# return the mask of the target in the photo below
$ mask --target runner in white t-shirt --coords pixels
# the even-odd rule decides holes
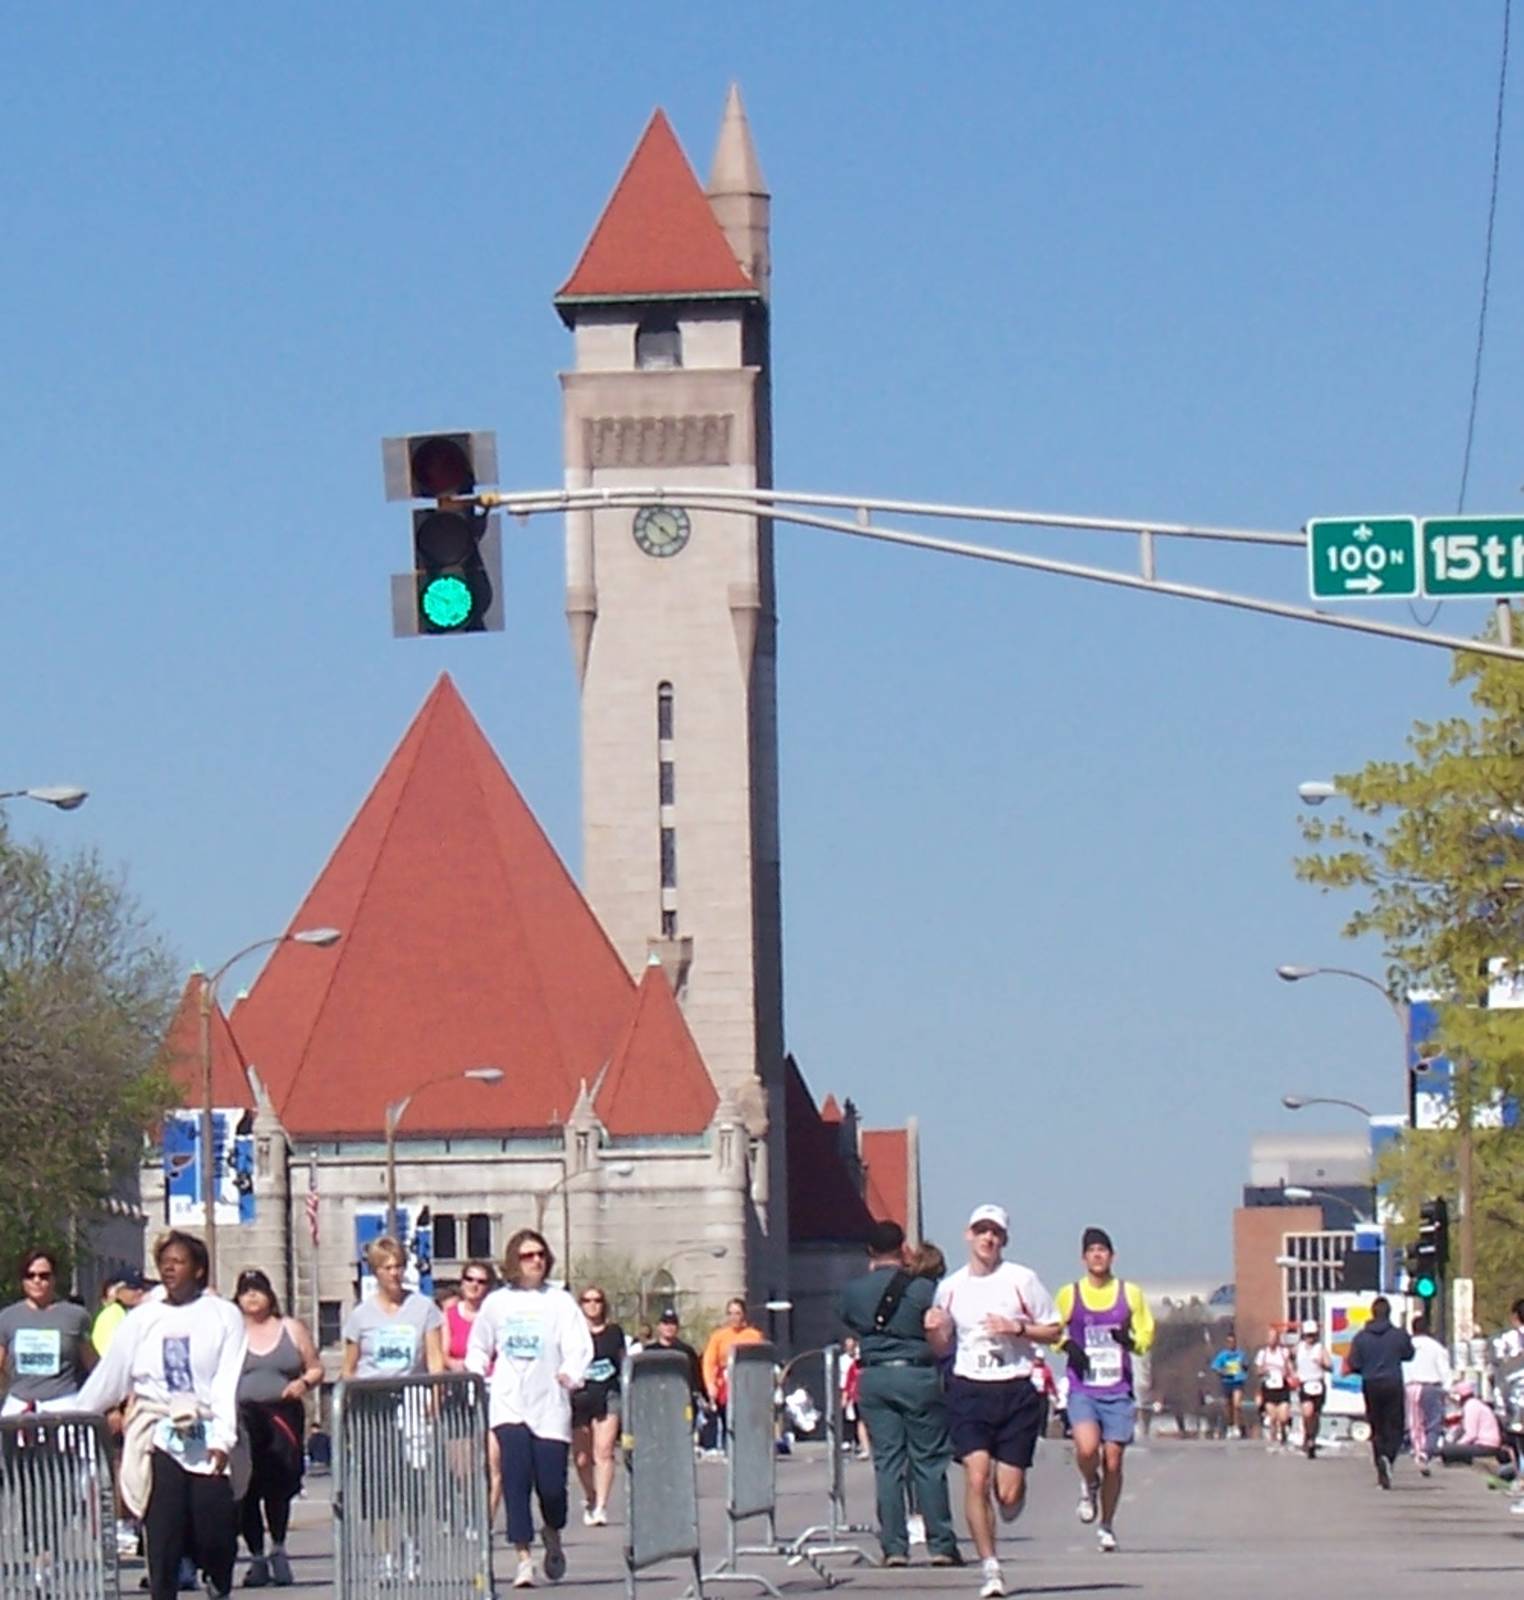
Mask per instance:
[[[1315,1458],[1322,1411],[1326,1398],[1328,1375],[1332,1367],[1331,1357],[1319,1338],[1319,1324],[1314,1318],[1302,1323],[1301,1338],[1292,1353],[1294,1370],[1297,1381],[1303,1425],[1303,1451],[1309,1459]]]
[[[1261,1383],[1261,1404],[1268,1450],[1274,1451],[1286,1448],[1291,1410],[1292,1384],[1292,1366],[1291,1353],[1280,1341],[1279,1329],[1271,1324],[1267,1343],[1256,1352],[1254,1366]]]
[[[1062,1331],[1050,1293],[1029,1268],[1002,1259],[1010,1224],[1004,1207],[987,1204],[975,1208],[968,1223],[969,1264],[942,1280],[925,1321],[929,1340],[939,1356],[954,1352],[953,1370],[947,1384],[947,1409],[954,1454],[965,1469],[965,1515],[983,1566],[982,1597],[1003,1596],[1007,1591],[996,1552],[991,1490],[1003,1520],[1014,1521],[1023,1509],[1026,1471],[1031,1467],[1043,1414],[1043,1400],[1031,1380],[1039,1344],[1052,1344]]]

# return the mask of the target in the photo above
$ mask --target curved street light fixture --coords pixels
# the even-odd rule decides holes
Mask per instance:
[[[637,1297],[642,1319],[648,1319],[647,1304],[655,1287],[654,1280],[661,1274],[667,1271],[673,1263],[687,1257],[705,1257],[715,1260],[724,1259],[728,1254],[728,1247],[722,1244],[707,1246],[687,1246],[673,1252],[654,1265],[644,1270],[637,1279]],[[674,1280],[672,1293],[678,1293]]]
[[[503,1069],[493,1066],[480,1066],[443,1074],[419,1084],[407,1094],[386,1106],[384,1116],[386,1163],[386,1233],[396,1239],[397,1230],[396,1135],[401,1122],[413,1100],[424,1091],[443,1084],[461,1081],[472,1081],[493,1085],[504,1079]]]
[[[635,1164],[627,1159],[565,1172],[548,1188],[535,1194],[535,1231],[543,1237],[545,1212],[550,1200],[559,1193],[563,1196],[562,1217],[562,1241],[566,1273],[571,1271],[570,1216],[565,1197],[570,1186],[575,1182],[594,1173],[624,1177],[630,1177],[635,1171]]]
[[[1374,1219],[1366,1215],[1351,1201],[1330,1191],[1297,1185],[1286,1185],[1281,1191],[1285,1199],[1297,1204],[1315,1200],[1335,1204],[1348,1210],[1357,1224],[1368,1226],[1374,1225]]]
[[[210,1021],[219,983],[233,965],[255,951],[288,942],[321,948],[330,947],[341,939],[341,931],[331,927],[315,927],[256,940],[235,952],[202,982],[199,1007],[199,1037],[201,1061],[202,1092],[200,1134],[201,1182],[205,1240],[209,1264],[208,1283],[216,1284],[217,1269],[217,1232],[215,1206],[217,1172],[214,1168],[213,1099],[213,1064]]]
[[[1299,1110],[1312,1105],[1335,1105],[1353,1110],[1369,1121],[1375,1116],[1368,1108],[1357,1102],[1339,1097],[1305,1096],[1287,1094],[1282,1096],[1281,1102],[1284,1108],[1291,1111]]]
[[[0,801],[12,798],[27,798],[66,811],[77,809],[88,797],[88,791],[80,787],[71,785],[37,786],[0,792]]]

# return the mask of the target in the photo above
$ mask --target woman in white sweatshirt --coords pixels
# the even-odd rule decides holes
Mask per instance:
[[[201,1239],[171,1230],[156,1244],[155,1259],[164,1294],[130,1311],[78,1397],[81,1411],[105,1412],[130,1399],[121,1477],[124,1502],[143,1521],[152,1600],[175,1600],[181,1556],[192,1548],[215,1597],[230,1594],[238,1527],[229,1466],[238,1437],[237,1389],[246,1354],[245,1320],[236,1306],[207,1291],[208,1253]]]
[[[547,1242],[539,1232],[525,1228],[508,1239],[502,1272],[505,1285],[486,1297],[473,1323],[466,1356],[467,1370],[489,1378],[489,1420],[499,1444],[508,1536],[519,1555],[514,1587],[533,1585],[531,1490],[537,1495],[542,1513],[545,1576],[554,1582],[564,1575],[566,1566],[561,1537],[567,1518],[567,1476],[571,1429],[570,1392],[581,1385],[593,1357],[593,1343],[585,1318],[570,1293],[546,1283],[554,1262]]]

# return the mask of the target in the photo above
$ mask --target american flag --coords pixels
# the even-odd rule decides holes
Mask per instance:
[[[319,1240],[319,1196],[317,1170],[317,1164],[315,1158],[309,1162],[308,1175],[308,1185],[305,1200],[306,1218],[312,1245],[316,1247]]]

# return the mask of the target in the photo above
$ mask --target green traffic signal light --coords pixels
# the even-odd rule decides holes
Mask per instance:
[[[1422,1274],[1414,1280],[1413,1289],[1418,1296],[1425,1299],[1430,1299],[1434,1297],[1437,1291],[1437,1282],[1433,1276],[1426,1274]]]
[[[474,606],[471,589],[464,579],[453,574],[444,574],[430,579],[421,586],[419,602],[422,611],[430,625],[441,630],[458,629],[471,618]]]

